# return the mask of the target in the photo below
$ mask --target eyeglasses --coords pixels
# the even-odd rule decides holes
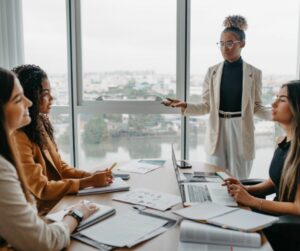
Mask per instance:
[[[232,49],[234,45],[234,44],[242,42],[238,40],[235,41],[229,40],[225,42],[223,41],[221,41],[216,43],[219,48],[221,48],[225,47],[229,49]]]

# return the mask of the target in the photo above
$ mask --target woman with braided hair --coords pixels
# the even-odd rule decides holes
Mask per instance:
[[[30,124],[15,132],[17,147],[20,153],[21,165],[27,179],[29,191],[36,197],[37,205],[40,214],[46,214],[65,194],[77,193],[79,189],[94,186],[92,187],[108,186],[112,181],[112,176],[111,171],[107,170],[99,172],[91,173],[76,169],[70,166],[61,159],[54,138],[52,125],[48,117],[51,107],[53,98],[51,94],[51,88],[47,75],[40,67],[33,65],[23,65],[13,69],[16,74],[23,88],[25,96],[32,101],[32,105],[29,109],[31,120]]]
[[[221,34],[220,42],[217,43],[220,48],[224,61],[209,68],[203,84],[203,91],[201,99],[198,104],[187,103],[183,101],[169,98],[162,104],[168,106],[181,108],[183,115],[203,115],[209,113],[209,118],[205,140],[205,150],[207,154],[207,162],[226,169],[234,176],[240,179],[248,178],[251,170],[253,160],[255,156],[254,143],[254,114],[263,119],[271,120],[271,109],[264,107],[261,100],[262,76],[261,71],[243,60],[241,56],[241,52],[246,43],[245,38],[245,31],[247,28],[247,23],[244,17],[237,15],[233,15],[225,18],[224,24],[225,28]]]

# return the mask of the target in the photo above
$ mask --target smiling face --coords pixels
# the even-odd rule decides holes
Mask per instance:
[[[283,125],[288,126],[291,124],[293,116],[290,106],[288,98],[288,94],[287,87],[282,87],[284,88],[281,88],[277,96],[275,101],[272,104],[272,118],[273,120],[278,122]]]
[[[245,45],[245,41],[240,41],[239,37],[235,34],[232,32],[222,32],[220,42],[222,42],[226,44],[229,40],[230,41],[234,42],[232,48],[229,48],[225,46],[223,46],[220,48],[222,55],[224,59],[230,62],[234,62],[240,58],[242,49]],[[239,41],[241,42],[236,42]]]
[[[14,131],[30,123],[31,120],[28,109],[32,104],[32,102],[24,96],[22,87],[20,84],[19,80],[15,77],[14,84],[12,94],[9,100],[6,104],[4,108],[4,114],[6,121],[7,127],[9,131],[9,135],[10,134]]]
[[[49,113],[51,109],[52,103],[53,98],[51,94],[51,89],[49,80],[46,77],[42,82],[42,89],[41,93],[40,100],[39,112],[44,114],[48,114]]]

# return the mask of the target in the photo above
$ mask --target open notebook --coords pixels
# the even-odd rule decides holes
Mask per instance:
[[[271,216],[257,213],[247,210],[236,208],[228,207],[211,202],[206,202],[190,207],[173,212],[185,218],[210,224],[220,226],[224,228],[229,228],[235,230],[250,232],[258,231],[271,225],[275,222],[278,221],[278,217]]]

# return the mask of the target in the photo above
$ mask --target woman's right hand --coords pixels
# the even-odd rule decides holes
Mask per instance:
[[[225,179],[223,184],[221,185],[223,186],[227,186],[228,193],[230,190],[230,185],[238,185],[243,186],[238,179],[231,177],[226,179]]]
[[[105,171],[97,172],[93,173],[93,175],[91,177],[93,181],[93,186],[96,187],[101,187],[106,186],[112,183],[112,174],[110,170],[106,169]]]
[[[87,219],[89,217],[97,211],[99,210],[99,206],[98,208],[97,205],[93,203],[86,203],[83,201],[80,203],[76,204],[71,208],[74,208],[82,212],[83,214],[83,220]]]
[[[185,109],[187,107],[187,103],[183,101],[175,99],[167,98],[163,101],[162,100],[162,104],[166,106],[170,106],[174,108],[181,108]]]

